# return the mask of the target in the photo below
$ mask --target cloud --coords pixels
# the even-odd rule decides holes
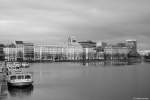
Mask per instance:
[[[139,47],[146,47],[145,45],[150,42],[149,40],[150,34],[149,35],[150,29],[150,1],[148,0],[43,0],[45,1],[37,0],[0,0],[0,40],[14,40],[19,38],[24,40],[47,41],[54,43],[65,41],[68,35],[72,35],[76,36],[80,40],[104,40],[111,41],[112,39],[118,41],[123,40],[121,39],[135,38],[141,42]],[[146,46],[150,48],[149,44]],[[141,41],[143,38],[144,37],[144,41]]]

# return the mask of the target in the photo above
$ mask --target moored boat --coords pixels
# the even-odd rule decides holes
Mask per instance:
[[[22,62],[24,63],[16,62],[8,62],[7,61],[5,69],[6,67],[7,71],[7,73],[6,71],[7,75],[8,75],[12,73],[13,72],[22,72],[28,70],[29,64],[30,63]]]
[[[32,74],[28,73],[14,73],[16,74],[12,74],[8,75],[8,81],[7,82],[9,86],[15,86],[19,87],[32,85],[33,81]]]
[[[29,63],[25,62],[22,62],[21,65],[21,67],[26,68],[28,68],[30,66]]]

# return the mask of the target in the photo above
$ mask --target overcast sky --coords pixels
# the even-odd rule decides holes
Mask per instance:
[[[72,35],[76,37],[79,41],[83,40],[106,41],[122,41],[128,39],[137,39],[139,48],[150,49],[150,44],[149,46],[150,40],[150,0],[0,0],[0,41],[9,40],[14,40],[37,41],[47,41],[53,44],[57,44],[57,43],[66,41],[68,36]]]

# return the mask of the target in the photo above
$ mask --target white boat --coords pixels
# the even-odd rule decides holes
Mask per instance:
[[[29,64],[30,63],[23,62],[25,63],[13,62],[7,62],[6,66],[7,72],[6,71],[7,75],[8,75],[15,72],[23,72],[27,70],[28,70]]]
[[[21,67],[26,68],[28,68],[30,66],[29,63],[25,62],[22,62],[21,65]]]
[[[14,73],[16,74],[12,74],[8,75],[8,81],[7,82],[9,86],[15,86],[19,87],[32,85],[33,81],[32,74],[30,73]]]

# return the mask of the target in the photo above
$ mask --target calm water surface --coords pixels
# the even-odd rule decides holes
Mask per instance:
[[[36,64],[32,64],[30,70],[31,71],[33,71],[34,82],[33,86],[22,89],[14,88],[7,89],[7,87],[5,87],[1,86],[1,94],[5,96],[0,96],[0,100],[134,100],[134,97],[139,98],[150,98],[150,64],[146,63],[140,63],[132,65],[112,65],[110,64],[106,65],[102,63],[99,64],[97,63],[86,64],[84,65],[77,63],[45,63],[43,64],[40,63]]]

